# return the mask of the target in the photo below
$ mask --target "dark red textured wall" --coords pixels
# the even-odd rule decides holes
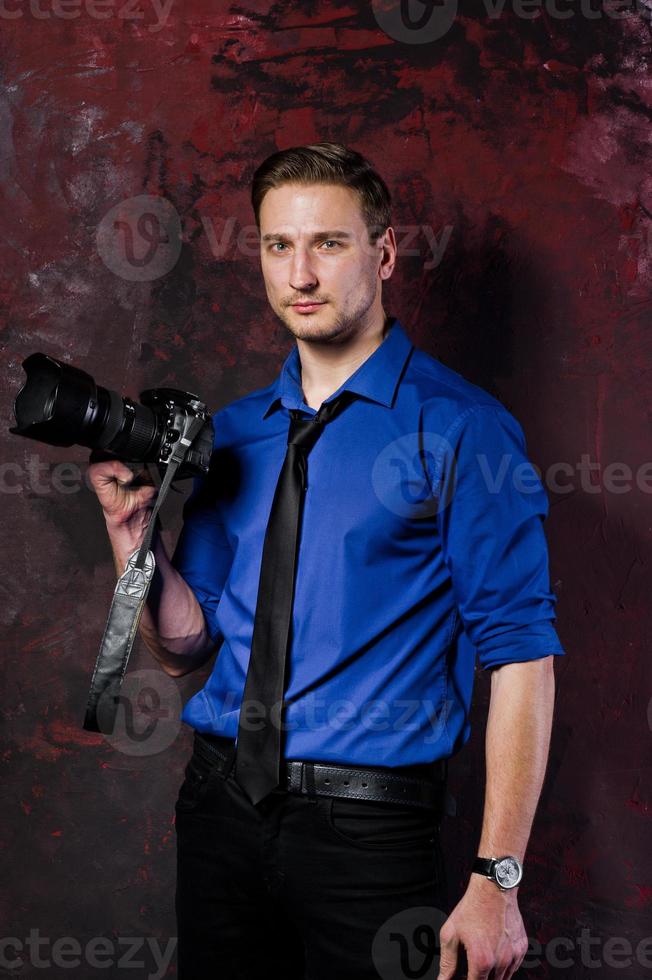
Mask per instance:
[[[652,469],[650,458],[651,253],[650,28],[647,6],[568,4],[563,19],[545,2],[531,19],[508,3],[497,17],[483,4],[439,8],[441,36],[424,41],[423,27],[392,28],[392,3],[173,1],[170,6],[6,1],[0,14],[2,167],[2,332],[3,416],[8,427],[24,356],[39,349],[87,369],[106,385],[134,395],[147,386],[174,385],[199,392],[215,408],[273,379],[290,347],[290,337],[268,309],[255,251],[247,242],[250,179],[256,166],[275,149],[322,139],[348,143],[375,162],[393,192],[400,253],[384,307],[399,317],[416,343],[499,397],[524,425],[530,457],[542,469],[551,504],[547,530],[560,636],[569,656],[557,662],[556,722],[547,777],[529,848],[520,904],[529,936],[544,947],[532,977],[646,977],[652,970],[652,909],[650,774],[652,730],[649,605]],[[164,947],[174,934],[174,802],[190,747],[190,733],[174,713],[203,684],[207,670],[168,684],[142,645],[129,663],[162,698],[162,740],[138,747],[81,730],[88,686],[115,578],[97,501],[83,481],[87,451],[50,448],[5,434],[2,458],[3,825],[0,835],[6,883],[0,908],[1,937],[49,937],[40,954],[47,961],[56,939],[106,937],[108,968],[50,966],[46,975],[123,977],[124,936]],[[461,895],[480,833],[488,677],[477,675],[472,741],[454,761],[450,785],[458,809],[444,829],[453,890]],[[165,506],[165,538],[171,546],[179,529],[180,496]],[[45,975],[25,946],[21,977]],[[143,944],[141,976],[155,973],[155,955]]]

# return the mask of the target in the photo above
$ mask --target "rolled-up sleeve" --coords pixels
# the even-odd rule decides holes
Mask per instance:
[[[233,552],[228,540],[220,513],[219,502],[213,490],[212,481],[210,477],[195,477],[192,491],[183,508],[183,524],[171,562],[193,591],[204,614],[208,632],[214,642],[219,643],[222,639],[217,621],[218,604],[233,561]]]
[[[527,458],[525,439],[520,423],[503,407],[483,404],[470,407],[453,422],[443,438],[438,459],[438,520],[443,556],[451,576],[454,593],[463,626],[475,648],[480,666],[486,669],[513,662],[522,662],[565,653],[554,626],[556,597],[550,586],[547,543],[542,525],[548,513],[547,494],[534,467]]]

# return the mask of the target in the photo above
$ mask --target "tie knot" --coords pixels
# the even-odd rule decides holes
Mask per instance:
[[[330,402],[323,403],[314,417],[305,418],[296,410],[290,410],[291,418],[288,435],[288,445],[293,445],[310,452],[323,430],[325,424],[333,419],[344,405],[349,392],[345,390]]]
[[[308,452],[312,449],[323,429],[323,423],[318,421],[314,418],[304,418],[298,413],[291,411],[291,419],[288,434],[288,446],[292,445],[305,450]]]

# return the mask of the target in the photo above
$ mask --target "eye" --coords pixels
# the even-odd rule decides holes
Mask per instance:
[[[281,246],[286,248],[285,243],[279,242],[274,242],[272,246],[272,250],[273,252],[276,248],[276,246]]]
[[[338,241],[334,240],[327,240],[322,244],[326,245],[331,244],[336,245],[336,246],[340,244]],[[329,250],[333,250],[331,249],[326,249]]]

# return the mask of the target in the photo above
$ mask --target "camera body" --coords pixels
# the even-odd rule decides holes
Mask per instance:
[[[175,475],[175,479],[207,474],[214,443],[214,431],[209,411],[199,397],[183,390],[165,387],[148,389],[140,393],[140,402],[98,385],[88,373],[41,353],[33,353],[21,363],[28,377],[17,395],[14,404],[16,423],[9,431],[50,445],[63,446],[81,445],[93,450],[99,458],[115,458],[127,462],[155,463],[163,473],[177,444],[186,437],[191,421],[199,417],[204,423],[186,450],[183,462]]]

